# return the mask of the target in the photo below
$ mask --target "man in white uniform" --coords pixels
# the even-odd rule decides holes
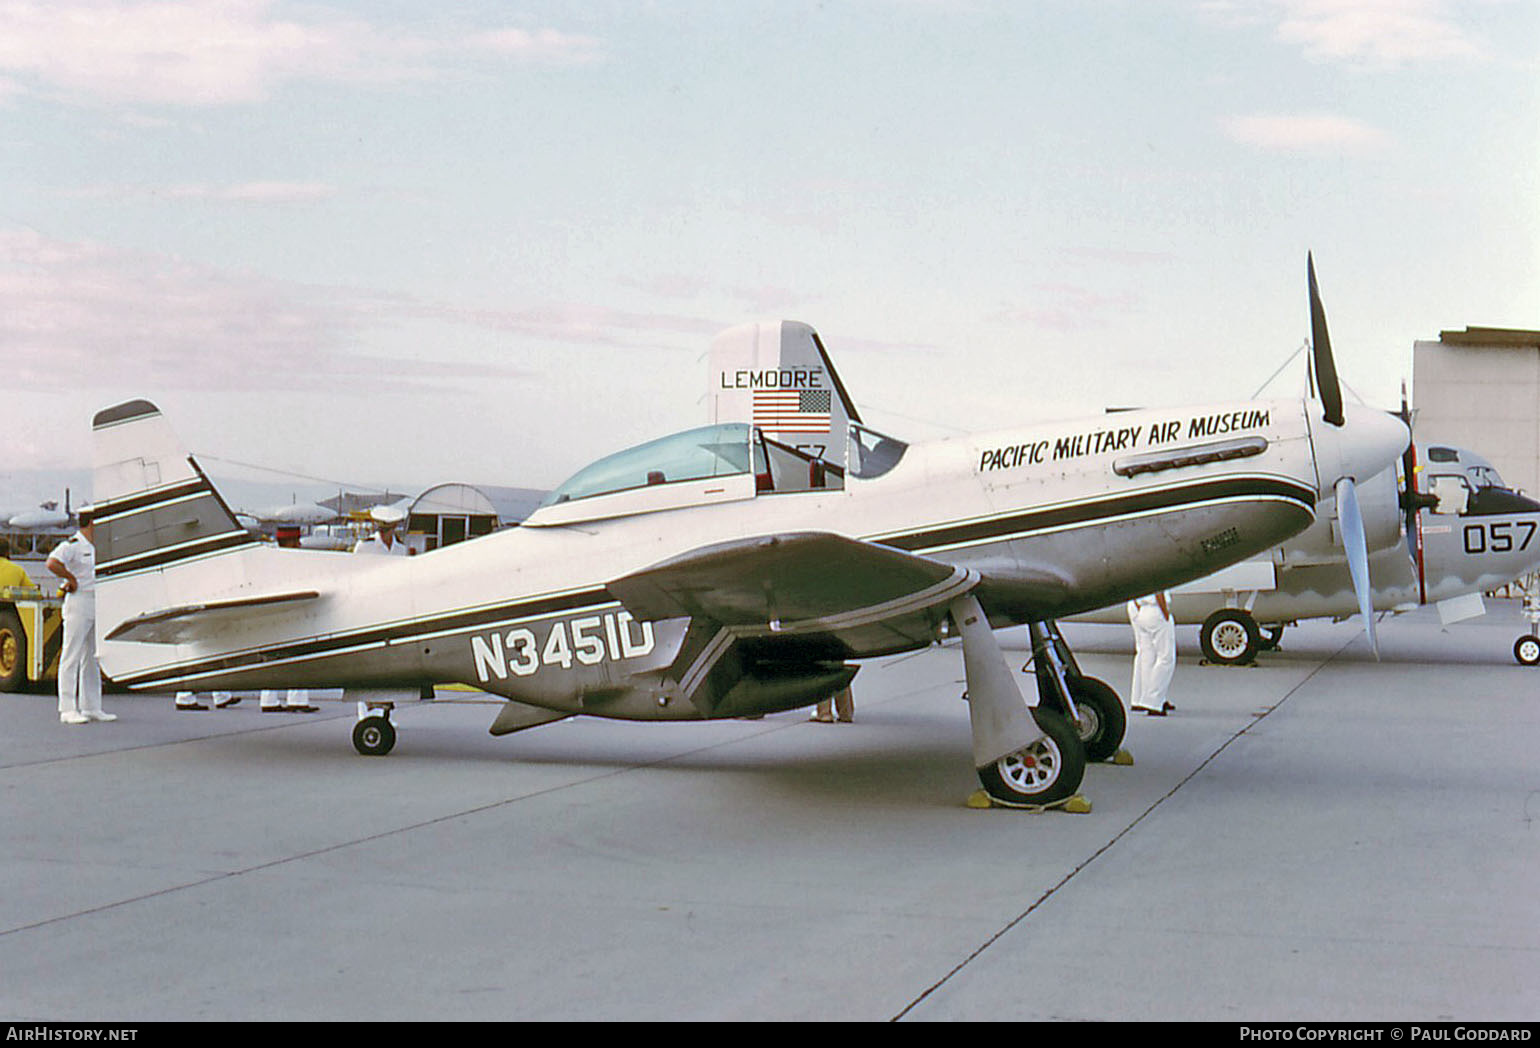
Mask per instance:
[[[62,580],[61,588],[65,595],[62,617],[64,637],[58,679],[59,712],[61,723],[76,725],[96,721],[114,721],[117,716],[101,711],[101,680],[96,650],[94,590],[94,519],[91,507],[84,507],[78,513],[79,531],[56,548],[47,559],[47,569]]]
[[[1168,700],[1168,693],[1175,667],[1175,631],[1166,593],[1159,592],[1128,602],[1127,610],[1135,634],[1136,652],[1130,696],[1131,708],[1153,716],[1163,716],[1175,708]]]
[[[377,529],[374,535],[357,543],[352,552],[360,554],[407,556],[408,550],[407,545],[396,536],[396,529],[405,517],[405,513],[400,508],[391,506],[376,506],[370,510],[370,517],[377,523]]]
[[[264,689],[260,691],[259,706],[261,712],[284,712],[307,713],[318,712],[319,708],[309,703],[309,689],[288,689],[284,692],[274,689]],[[276,531],[276,543],[280,548],[300,549],[298,526],[279,526]]]

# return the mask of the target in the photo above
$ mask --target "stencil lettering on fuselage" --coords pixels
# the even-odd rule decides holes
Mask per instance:
[[[1036,441],[982,449],[977,470],[982,473],[1111,453],[1163,447],[1175,441],[1203,439],[1266,428],[1271,424],[1270,409],[1250,408],[1201,416],[1178,418],[1146,424],[1105,428],[1063,434]]]
[[[603,662],[637,658],[650,654],[656,645],[652,622],[637,622],[629,612],[621,611],[551,621],[548,626],[535,623],[489,634],[471,636],[470,644],[478,681],[506,680],[510,673],[518,677],[531,676],[551,666],[570,671],[575,666],[594,666]]]

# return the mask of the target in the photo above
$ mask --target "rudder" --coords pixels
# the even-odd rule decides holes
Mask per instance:
[[[156,406],[145,400],[133,400],[99,411],[93,420],[96,571],[99,580],[168,566],[256,544],[177,437]]]

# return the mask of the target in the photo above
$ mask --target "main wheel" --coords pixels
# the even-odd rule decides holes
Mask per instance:
[[[1533,666],[1540,664],[1540,637],[1532,635],[1525,635],[1518,638],[1513,647],[1513,653],[1516,660],[1520,665]]]
[[[1102,680],[1086,677],[1073,677],[1069,682],[1071,695],[1079,715],[1077,723],[1078,733],[1083,743],[1087,762],[1096,762],[1108,759],[1116,753],[1126,734],[1126,712],[1116,691]]]
[[[1073,795],[1081,783],[1085,767],[1085,749],[1075,729],[1058,713],[1035,707],[1032,711],[1039,727],[1047,734],[1030,745],[977,770],[980,781],[992,797],[1008,805],[1045,805],[1061,801]]]
[[[1226,665],[1236,665],[1253,662],[1259,649],[1260,632],[1254,619],[1248,612],[1236,609],[1222,609],[1210,615],[1204,622],[1200,630],[1200,644],[1206,658],[1211,662]]]
[[[27,681],[27,640],[19,617],[12,607],[0,608],[0,692],[18,692],[25,688]]]
[[[371,715],[360,720],[355,724],[352,734],[353,745],[360,754],[372,756],[383,756],[390,752],[396,742],[396,733],[394,727],[386,717],[378,715]]]

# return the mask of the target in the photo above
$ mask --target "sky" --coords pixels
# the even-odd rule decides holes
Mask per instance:
[[[292,3],[285,0],[0,0],[0,504],[19,471],[88,467],[90,419],[98,409],[136,396],[154,400],[215,474],[240,462],[332,483],[426,486],[443,480],[547,488],[606,452],[706,422],[706,348],[714,333],[748,320],[794,318],[817,327],[866,421],[910,440],[1134,407],[1249,398],[1309,337],[1304,259],[1313,251],[1341,376],[1365,402],[1394,408],[1417,340],[1470,326],[1540,328],[1540,4],[1532,0],[830,0],[823,3],[461,0]],[[1304,379],[1298,359],[1266,391],[1296,396]]]

